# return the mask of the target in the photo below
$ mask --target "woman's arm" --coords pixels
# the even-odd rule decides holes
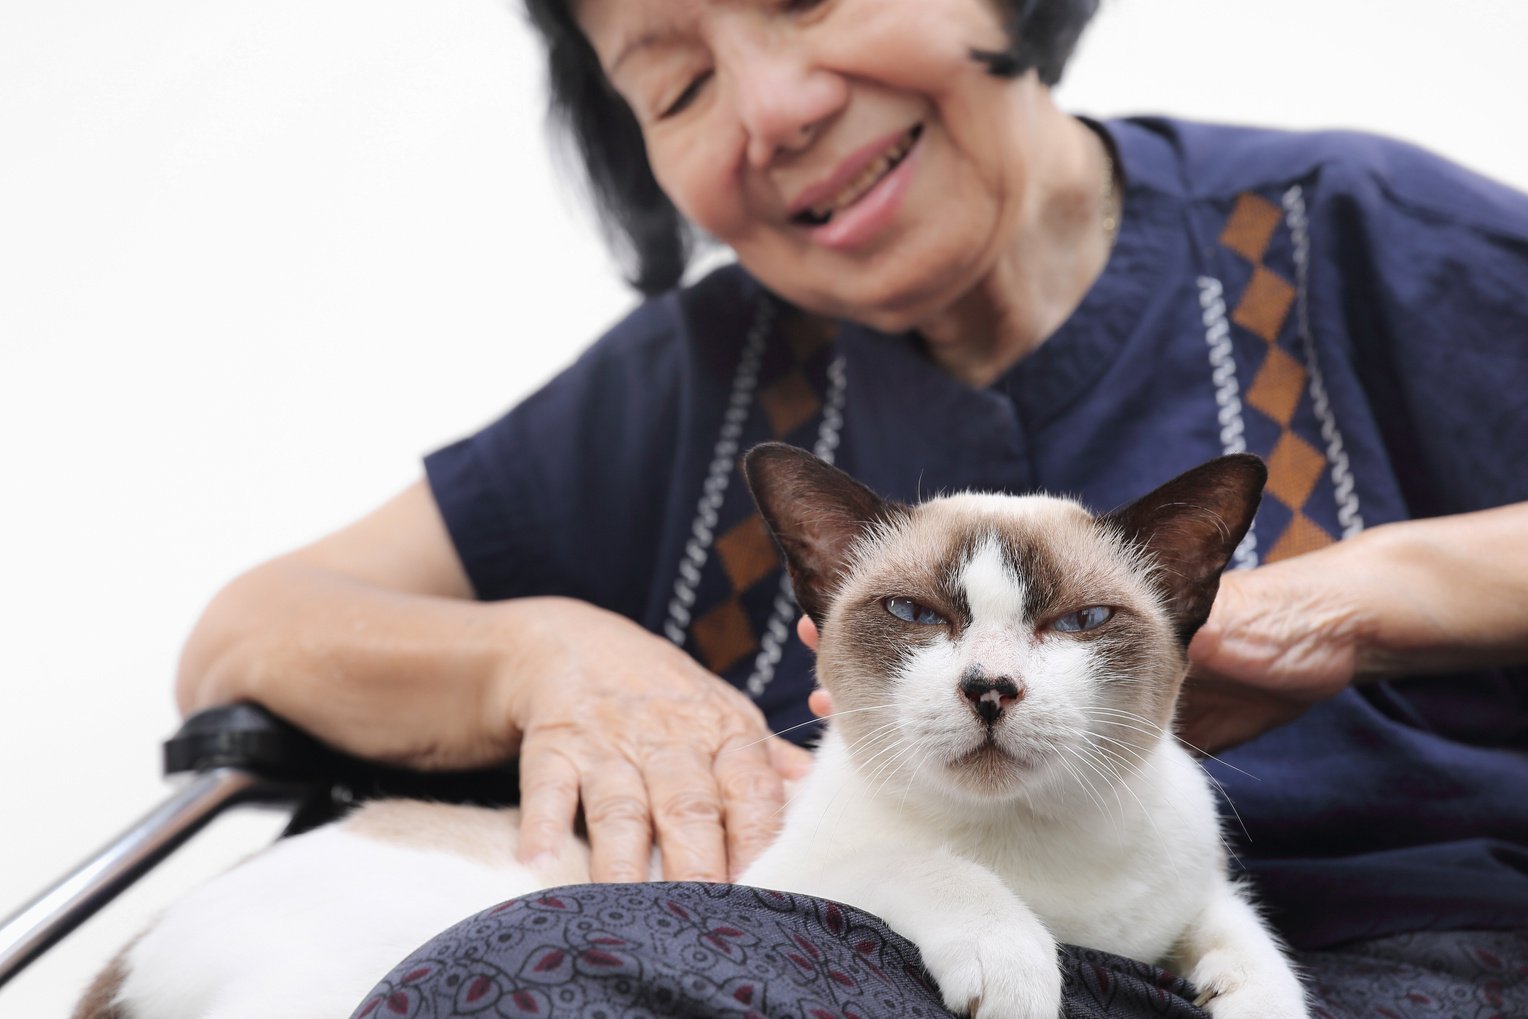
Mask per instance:
[[[597,880],[642,880],[654,838],[663,849],[666,877],[722,881],[742,868],[772,836],[782,798],[781,777],[800,773],[806,753],[770,736],[761,715],[748,699],[668,643],[619,616],[567,598],[532,598],[490,603],[475,602],[430,492],[421,481],[354,525],[242,575],[216,596],[188,639],[180,667],[177,696],[183,712],[241,699],[258,701],[336,747],[364,757],[427,769],[489,765],[521,756],[523,854],[552,852],[571,832],[580,803],[588,824]]]
[[[1295,717],[1315,702],[1334,695],[1351,683],[1400,676],[1528,662],[1528,503],[1477,512],[1384,525],[1313,553],[1250,570],[1226,573],[1210,617],[1189,647],[1193,668],[1184,696],[1181,727],[1186,741],[1211,752],[1246,740]]]

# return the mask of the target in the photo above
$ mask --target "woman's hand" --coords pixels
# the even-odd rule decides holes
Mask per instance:
[[[1227,572],[1209,618],[1189,646],[1191,669],[1181,702],[1180,729],[1185,741],[1210,753],[1243,742],[1294,718],[1316,702],[1333,696],[1354,682],[1525,662],[1528,657],[1528,526],[1528,503],[1484,511],[1380,526],[1319,551],[1247,571]]]
[[[1189,646],[1191,669],[1180,700],[1179,729],[1184,742],[1209,754],[1236,745],[1299,716],[1311,705],[1338,693],[1354,680],[1371,631],[1364,610],[1363,585],[1342,566],[1348,547],[1337,545],[1280,563],[1224,574],[1210,615]]]
[[[340,750],[369,759],[425,770],[491,767],[521,755],[524,811],[522,850],[529,856],[554,850],[570,835],[580,801],[586,812],[597,880],[645,879],[654,835],[663,850],[666,877],[724,880],[740,871],[775,833],[782,796],[781,779],[801,775],[811,760],[806,752],[772,736],[752,702],[669,644],[617,615],[566,598],[476,602],[427,485],[420,481],[346,529],[249,571],[220,592],[197,625],[183,653],[178,695],[184,713],[244,699],[259,702]]]
[[[520,731],[521,857],[525,860],[557,852],[573,834],[575,816],[582,803],[596,881],[639,881],[648,879],[650,854],[656,839],[666,879],[724,881],[734,877],[767,845],[777,829],[784,799],[783,780],[803,776],[811,761],[808,752],[771,735],[760,712],[743,694],[707,671],[673,645],[613,613],[568,599],[536,598],[503,603],[504,610],[535,621],[513,629],[526,637],[507,660],[502,681],[503,713]]]

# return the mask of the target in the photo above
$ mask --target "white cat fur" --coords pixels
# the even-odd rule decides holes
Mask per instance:
[[[1094,749],[1057,752],[1067,730],[1085,722],[1099,666],[1080,642],[1039,636],[1024,615],[1024,583],[989,541],[966,560],[959,578],[971,608],[971,624],[958,638],[941,637],[902,658],[884,688],[904,743],[891,747],[861,738],[857,752],[837,728],[828,730],[811,773],[792,798],[781,835],[741,878],[744,883],[843,900],[877,914],[917,944],[949,1007],[985,1017],[1052,1019],[1061,1008],[1056,942],[1076,943],[1177,966],[1201,989],[1215,1019],[1298,1019],[1307,1015],[1302,989],[1278,946],[1226,869],[1214,802],[1204,772],[1166,732],[1148,733],[1125,767]],[[515,813],[395,801],[367,805],[345,822],[282,842],[175,904],[129,951],[118,1003],[132,1019],[247,1019],[271,1015],[318,1019],[344,1015],[408,952],[460,918],[538,888],[587,879],[587,853],[572,847],[554,873],[534,873],[514,860]],[[936,554],[941,530],[974,517],[1026,522],[1059,536],[1063,558],[1093,556],[1078,537],[1081,508],[1059,499],[959,496],[920,506],[921,527],[883,529],[858,547],[858,565],[843,585],[846,598],[867,565]],[[984,732],[955,686],[969,666],[1026,678],[1026,691],[1005,725],[1034,732],[1013,737],[1015,747],[1034,750],[1030,771],[1009,790],[988,794],[952,777],[950,764]],[[1144,604],[1153,598],[1128,571]]]

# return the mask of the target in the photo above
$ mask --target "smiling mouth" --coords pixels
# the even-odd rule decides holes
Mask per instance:
[[[791,221],[799,225],[816,227],[824,225],[831,221],[834,214],[860,200],[905,159],[921,136],[923,125],[917,124],[907,131],[892,148],[867,166],[833,198],[815,205],[792,216]]]

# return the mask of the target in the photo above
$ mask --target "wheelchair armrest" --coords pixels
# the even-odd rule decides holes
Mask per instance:
[[[298,790],[298,808],[285,834],[296,834],[338,817],[356,803],[376,798],[403,797],[500,807],[518,803],[518,769],[514,762],[501,767],[456,771],[426,772],[360,759],[334,749],[265,708],[251,703],[241,703],[205,710],[189,718],[164,745],[165,774],[204,773],[227,767],[253,774],[268,783]]]
[[[246,702],[204,710],[187,719],[178,731],[163,744],[165,776],[190,772],[204,773],[216,768],[234,767],[276,781],[320,782],[342,769],[342,756],[295,726],[262,707]]]

